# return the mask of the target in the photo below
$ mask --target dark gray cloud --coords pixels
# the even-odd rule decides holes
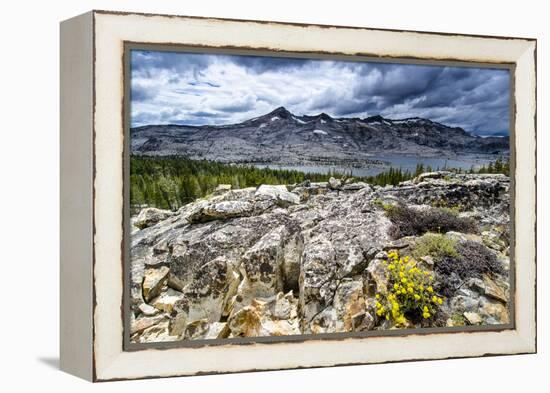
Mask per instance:
[[[337,117],[365,117],[379,114],[388,118],[423,117],[479,134],[508,133],[510,96],[509,75],[508,70],[464,67],[453,67],[367,62],[353,62],[271,57],[218,55],[169,52],[132,51],[131,63],[132,71],[132,125],[168,123],[181,124],[223,124],[240,122],[268,112],[279,106],[284,106],[297,115],[324,112]]]

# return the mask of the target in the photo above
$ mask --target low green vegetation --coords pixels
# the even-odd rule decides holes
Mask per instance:
[[[454,327],[455,326],[465,326],[466,324],[466,320],[464,316],[462,314],[458,313],[454,313],[451,317],[451,319]]]
[[[462,204],[461,203],[453,204],[449,203],[449,201],[445,199],[436,199],[430,203],[431,206],[437,208],[441,208],[448,209],[453,212],[457,214],[461,212],[462,211],[466,210],[466,207]]]
[[[456,249],[457,242],[453,239],[441,234],[432,233],[428,233],[419,238],[413,250],[413,256],[418,259],[424,256],[430,256],[438,260],[447,257],[458,257],[458,253]]]
[[[391,210],[394,206],[393,204],[389,203],[385,203],[382,199],[378,198],[375,198],[372,203],[376,206],[380,207],[381,208],[387,212]]]

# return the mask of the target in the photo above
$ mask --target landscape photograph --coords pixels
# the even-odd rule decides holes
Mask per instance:
[[[381,331],[434,328],[452,331],[510,324],[512,311],[511,210],[511,90],[509,69],[465,64],[417,64],[347,59],[284,57],[132,49],[129,53],[127,101],[129,247],[128,272],[128,334],[131,344],[282,336],[363,335]]]

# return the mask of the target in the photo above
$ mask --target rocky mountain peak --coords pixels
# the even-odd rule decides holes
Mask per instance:
[[[280,118],[287,119],[289,119],[294,115],[283,106],[280,106],[271,112],[264,116],[268,117],[272,117],[276,116]]]
[[[331,116],[323,112],[316,116],[316,117],[321,120],[327,121],[331,121],[334,119]]]
[[[387,119],[386,119],[380,115],[373,115],[375,116],[371,116],[364,119],[365,122],[369,123],[382,122],[387,121]]]

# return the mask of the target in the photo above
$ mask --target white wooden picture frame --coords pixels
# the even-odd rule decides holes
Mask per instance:
[[[536,39],[493,37],[333,26],[308,25],[177,16],[92,11],[61,23],[61,349],[61,369],[90,381],[101,381],[344,365],[529,353],[536,351]],[[504,329],[455,330],[380,334],[361,337],[308,338],[288,341],[228,342],[212,345],[131,348],[125,344],[124,294],[125,290],[124,186],[125,128],[125,47],[132,44],[165,45],[220,50],[293,53],[302,56],[354,56],[391,61],[401,59],[423,62],[466,62],[508,66],[513,72],[513,134],[511,141],[513,156],[513,190],[511,194],[513,209],[513,320]]]

